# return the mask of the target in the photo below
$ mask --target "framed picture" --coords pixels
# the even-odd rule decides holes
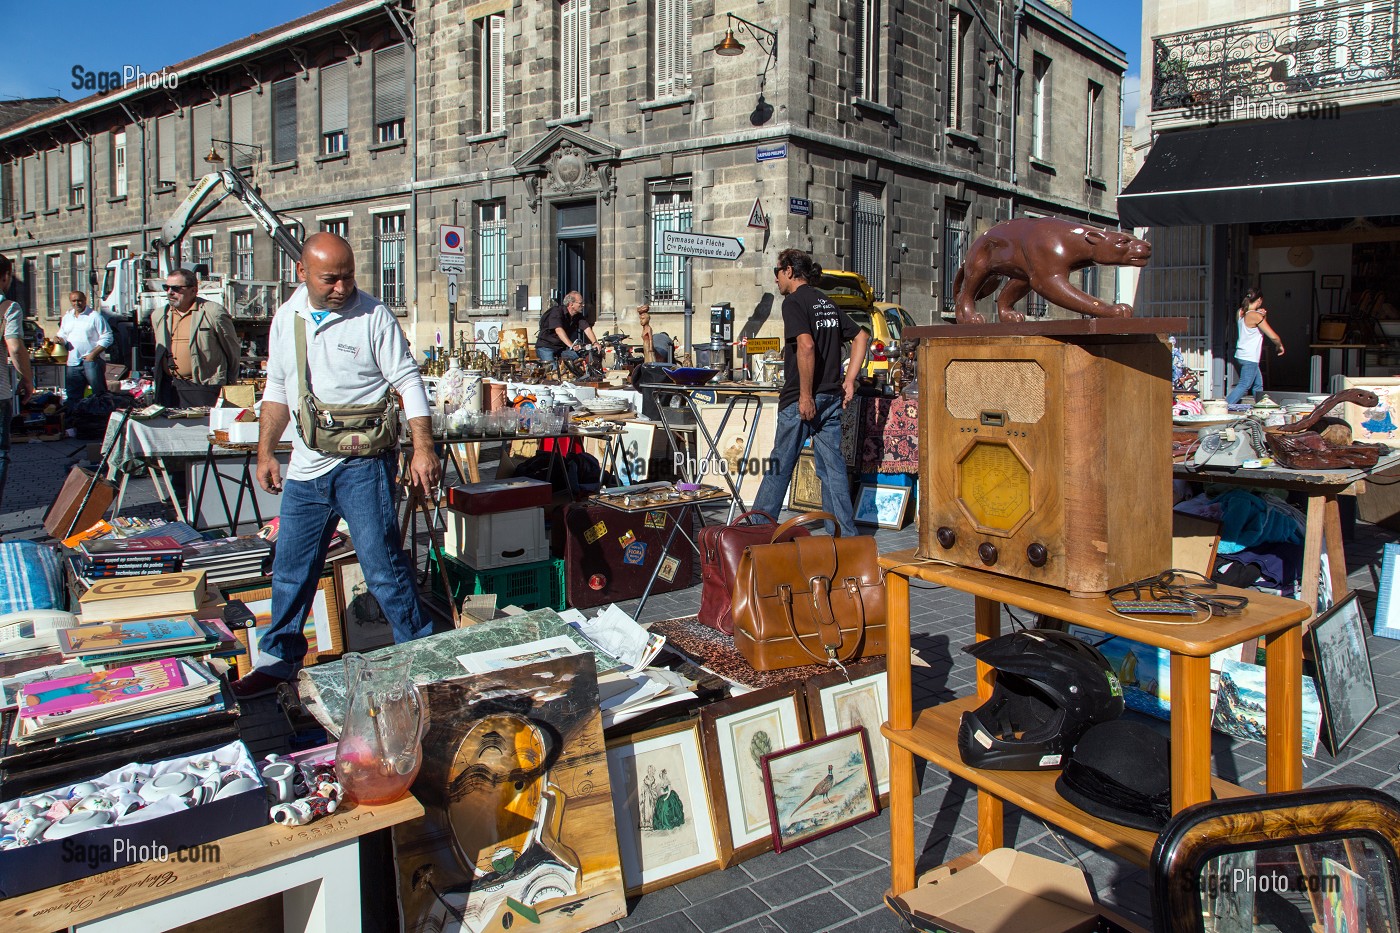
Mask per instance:
[[[1320,287],[1327,290],[1340,289],[1344,288],[1345,276],[1342,274],[1325,274],[1320,277]]]
[[[642,422],[626,422],[623,427],[618,472],[622,485],[633,485],[645,482],[651,479],[650,473],[656,426]]]
[[[1323,717],[1328,747],[1334,756],[1339,752],[1378,708],[1378,699],[1366,641],[1362,612],[1357,593],[1353,592],[1314,622],[1308,632],[1313,652],[1322,700]]]
[[[855,512],[855,519],[857,523],[878,525],[883,528],[899,529],[903,526],[905,514],[912,487],[902,486],[889,486],[874,484],[861,484]]]
[[[797,747],[767,755],[763,760],[764,785],[768,803],[774,849],[779,852],[824,836],[878,815],[867,735],[864,727],[855,727]]]
[[[1373,635],[1393,639],[1400,639],[1400,582],[1396,578],[1400,570],[1400,543],[1391,543],[1384,544],[1380,581],[1373,625]]]
[[[344,653],[345,648],[340,626],[340,617],[336,600],[335,583],[331,576],[325,576],[320,579],[305,631],[308,642],[308,650],[303,661],[303,666],[310,666],[320,662],[323,656],[335,657]],[[227,596],[241,600],[256,619],[254,626],[235,630],[235,635],[247,650],[236,658],[239,677],[252,672],[260,656],[259,641],[271,625],[271,587],[255,587],[229,590]]]
[[[819,738],[862,725],[867,731],[877,791],[882,797],[889,792],[889,760],[888,743],[879,730],[888,719],[888,696],[885,658],[881,657],[850,666],[845,674],[840,669],[805,681],[806,703],[812,738]]]
[[[707,788],[699,725],[691,719],[607,743],[608,768],[626,895],[637,896],[721,868],[722,860],[712,800]]]
[[[353,557],[333,563],[335,595],[345,637],[345,651],[362,652],[393,644],[392,629],[377,600],[370,592],[358,558]]]
[[[794,469],[789,491],[788,508],[793,511],[806,512],[822,509],[822,483],[816,472],[814,454],[810,447],[806,447],[801,452]]]
[[[771,825],[764,785],[762,761],[765,755],[799,745],[809,739],[800,685],[795,683],[762,689],[701,708],[701,731],[725,867],[766,851],[772,847]]]
[[[1396,444],[1400,437],[1400,377],[1351,377],[1343,376],[1342,389],[1358,388],[1374,392],[1378,398],[1377,406],[1367,408],[1352,402],[1345,403],[1342,407],[1341,416],[1352,429],[1354,442]]]

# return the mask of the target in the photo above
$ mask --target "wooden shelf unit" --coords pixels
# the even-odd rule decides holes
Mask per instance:
[[[1251,602],[1242,614],[1188,624],[1164,624],[1126,619],[1111,612],[1107,598],[1076,598],[1064,591],[980,571],[923,560],[912,549],[881,556],[880,564],[886,570],[889,721],[881,731],[890,742],[892,893],[906,892],[915,886],[914,755],[927,759],[978,786],[978,849],[982,854],[1003,845],[1003,809],[1007,801],[1135,864],[1147,865],[1156,835],[1092,817],[1059,796],[1054,786],[1057,772],[1017,772],[984,770],[963,765],[957,750],[957,725],[962,712],[975,707],[992,693],[991,667],[977,663],[977,694],[921,711],[916,720],[913,711],[909,616],[910,578],[915,578],[974,594],[975,639],[980,642],[1000,635],[1002,603],[1169,650],[1171,657],[1172,812],[1216,795],[1237,796],[1247,791],[1212,777],[1210,765],[1210,654],[1255,637],[1266,640],[1267,791],[1298,790],[1302,780],[1301,719],[1301,624],[1311,615],[1305,603],[1221,586],[1220,592],[1248,596]]]

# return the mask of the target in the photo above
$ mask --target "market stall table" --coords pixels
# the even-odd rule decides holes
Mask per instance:
[[[1317,394],[1328,393],[1325,387],[1331,384],[1332,377],[1336,375],[1357,376],[1366,376],[1366,352],[1370,345],[1362,343],[1315,343],[1309,345],[1320,366],[1315,378],[1310,380],[1310,392]]]
[[[1221,593],[1247,595],[1250,601],[1243,613],[1182,625],[1127,619],[1111,611],[1107,597],[1076,598],[1064,591],[982,571],[921,560],[913,549],[881,555],[880,564],[887,571],[889,720],[880,731],[890,741],[892,892],[901,895],[915,884],[914,759],[915,754],[978,786],[978,848],[983,854],[1003,845],[1003,808],[1007,801],[1120,857],[1145,867],[1157,835],[1091,816],[1060,797],[1054,787],[1057,771],[986,771],[962,763],[957,738],[961,713],[979,705],[992,694],[992,668],[978,661],[976,694],[913,713],[910,651],[910,578],[915,578],[975,595],[975,639],[979,642],[999,636],[1003,604],[1170,651],[1172,812],[1217,795],[1234,796],[1247,791],[1211,776],[1210,655],[1215,652],[1260,636],[1266,641],[1266,735],[1267,791],[1298,790],[1302,781],[1301,706],[1301,625],[1309,608],[1294,600],[1221,586]]]
[[[1275,489],[1303,494],[1307,499],[1300,601],[1316,611],[1321,575],[1321,560],[1324,544],[1327,552],[1333,603],[1339,602],[1348,592],[1346,562],[1342,534],[1338,496],[1355,492],[1354,486],[1367,480],[1384,476],[1390,481],[1400,481],[1400,452],[1381,458],[1375,467],[1332,470],[1290,470],[1277,466],[1264,469],[1226,471],[1193,470],[1185,463],[1173,464],[1173,478],[1207,484]]]
[[[134,463],[147,468],[159,501],[172,505],[179,520],[186,520],[171,480],[171,470],[205,458],[209,450],[208,419],[175,419],[164,417],[144,419],[126,416],[126,412],[116,410],[109,419],[102,445],[104,451],[111,450],[108,478],[119,482],[113,514],[120,515],[125,491]]]
[[[351,806],[305,826],[269,825],[220,840],[200,849],[198,859],[142,862],[0,902],[6,933],[46,933],[67,927],[97,933],[151,933],[171,929],[282,892],[284,928],[289,933],[336,933],[361,927],[361,902],[359,836],[424,816],[423,806],[411,795],[386,805],[373,807]]]

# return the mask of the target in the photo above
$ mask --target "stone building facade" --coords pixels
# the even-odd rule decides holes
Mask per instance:
[[[482,319],[536,326],[541,311],[568,289],[582,290],[600,329],[635,333],[635,305],[650,302],[661,329],[682,337],[686,291],[695,310],[693,342],[707,342],[709,305],[731,302],[740,334],[780,334],[772,267],[780,249],[811,249],[825,267],[860,270],[883,300],[899,303],[925,323],[951,306],[951,275],[970,240],[1000,219],[1034,213],[1115,226],[1123,54],[1039,0],[1012,5],[968,0],[842,0],[829,4],[744,0],[721,12],[712,0],[490,0],[481,3],[346,1],[167,69],[163,87],[123,87],[46,111],[0,130],[0,252],[19,258],[28,300],[41,320],[60,311],[73,282],[101,289],[100,268],[115,255],[140,253],[201,174],[210,148],[244,172],[288,223],[346,234],[360,259],[360,281],[398,309],[417,348],[448,342]],[[291,274],[272,243],[235,205],[225,203],[189,232],[183,255],[239,279],[274,282]],[[690,266],[659,251],[662,230],[743,238],[739,260],[694,259]],[[465,227],[467,249],[454,315],[437,255],[439,226]],[[727,56],[711,51],[731,31],[743,54]],[[1084,285],[1111,300],[1112,275]]]

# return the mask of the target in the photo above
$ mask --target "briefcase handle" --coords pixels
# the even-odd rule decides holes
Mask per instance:
[[[834,515],[823,511],[815,511],[800,515],[778,526],[771,540],[772,544],[784,540],[784,535],[797,528],[807,524],[830,522],[834,529],[833,537],[840,537],[840,527]]]

